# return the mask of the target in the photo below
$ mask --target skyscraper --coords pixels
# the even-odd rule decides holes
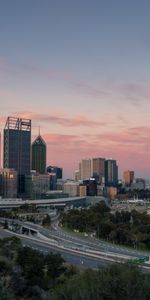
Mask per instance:
[[[4,132],[4,143],[3,162],[4,168],[14,169],[17,171],[19,175],[23,175],[30,174],[30,165],[31,161],[30,157],[31,139],[31,120],[27,119],[12,117],[8,117],[5,125]]]
[[[88,179],[91,177],[91,159],[82,159],[79,165],[80,171],[81,180]]]
[[[126,170],[128,171],[124,171],[123,176],[123,178],[125,185],[131,185],[133,183],[134,179],[134,171]]]
[[[4,168],[13,169],[18,172],[18,195],[22,197],[24,195],[25,191],[25,175],[26,175],[30,174],[31,160],[31,154],[30,156],[31,148],[31,120],[22,118],[12,117],[8,117],[5,125],[4,132],[4,141],[3,162]]]
[[[107,159],[109,160],[105,160],[105,186],[117,186],[118,180],[118,167],[116,161],[117,160]]]
[[[46,144],[44,140],[41,136],[40,133],[37,138],[36,138],[32,144],[32,169],[39,173],[40,174],[44,174],[46,171]]]
[[[0,169],[2,167],[1,164],[1,132],[0,135]]]
[[[92,171],[91,173],[92,177],[96,179],[98,183],[99,181],[100,185],[103,181],[105,176],[105,158],[101,158],[99,157],[97,158],[92,158],[92,165],[91,167]]]

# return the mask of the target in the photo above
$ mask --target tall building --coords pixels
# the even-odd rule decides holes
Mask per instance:
[[[101,184],[104,180],[105,174],[105,158],[101,158],[99,157],[97,158],[92,158],[91,173],[92,177],[96,179],[97,182]]]
[[[46,144],[44,140],[43,139],[40,134],[39,134],[37,138],[36,138],[32,144],[32,170],[34,170],[38,173],[41,174],[45,174],[46,170]]]
[[[52,173],[56,175],[56,181],[58,179],[62,179],[63,175],[63,171],[62,168],[55,166],[48,166],[47,168],[47,172],[50,173]]]
[[[134,179],[134,171],[132,171],[126,170],[128,171],[124,171],[123,176],[123,178],[125,185],[131,185],[133,183]]]
[[[32,199],[41,199],[49,190],[49,176],[46,174],[42,174],[31,172],[31,175],[27,176],[26,177],[26,183],[25,181],[26,187],[26,192],[29,198]]]
[[[91,177],[91,159],[82,159],[79,165],[81,180],[88,179]]]
[[[4,141],[3,162],[4,168],[10,169],[14,169],[18,174],[18,195],[22,197],[25,192],[25,176],[29,174],[30,174],[31,162],[31,153],[30,155],[31,149],[31,120],[22,118],[10,117],[8,117],[5,125],[4,132]]]
[[[86,188],[87,196],[97,196],[97,182],[94,178],[90,178],[90,179],[83,180],[83,185],[87,187]]]
[[[3,160],[4,168],[15,169],[18,173],[19,175],[23,175],[30,174],[31,161],[30,157],[31,139],[31,120],[27,119],[12,117],[8,117],[6,123],[4,130],[4,147]]]
[[[1,162],[1,132],[0,135],[0,169],[2,167]]]
[[[117,186],[118,182],[118,167],[116,161],[117,160],[107,159],[109,160],[105,160],[105,186]]]
[[[47,168],[47,172],[49,176],[50,182],[50,190],[56,190],[60,188],[58,188],[59,184],[58,181],[61,180],[62,180],[63,171],[62,168],[55,166],[48,166]]]

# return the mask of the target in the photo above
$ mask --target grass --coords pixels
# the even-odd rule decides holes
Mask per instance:
[[[127,249],[131,251],[133,251],[131,250],[139,252],[141,251],[146,254],[150,254],[150,250],[145,248],[146,247],[137,247],[137,249],[134,248],[134,247],[127,245],[122,244],[118,244],[108,241],[110,240],[98,239],[101,241],[108,243],[108,244],[119,248],[123,248]],[[85,234],[85,232],[76,232],[72,229],[67,227],[68,226],[62,226],[61,228],[66,232],[67,232],[75,236],[80,237],[84,239],[86,239],[88,236],[89,238],[89,234],[87,237],[83,234]]]
[[[86,238],[84,234],[86,233],[84,232],[76,232],[72,229],[71,229],[66,226],[62,226],[61,228],[66,232],[70,233],[75,236],[81,237],[82,238]]]

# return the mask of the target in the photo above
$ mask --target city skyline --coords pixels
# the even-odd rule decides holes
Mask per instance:
[[[41,134],[47,145],[47,165],[58,165],[64,169],[64,177],[73,177],[74,170],[78,168],[78,164],[81,159],[91,157],[111,157],[118,162],[120,177],[124,170],[134,170],[137,176],[150,178],[149,150],[150,128],[149,124],[150,96],[150,70],[149,66],[150,50],[149,28],[150,24],[149,14],[150,4],[146,1],[101,1],[59,1],[32,1],[21,2],[17,0],[11,1],[7,0],[1,4],[0,17],[0,34],[1,38],[0,59],[0,97],[1,101],[0,120],[0,129],[2,133],[7,116],[15,116],[32,119],[32,141],[36,138],[39,125],[41,129]]]

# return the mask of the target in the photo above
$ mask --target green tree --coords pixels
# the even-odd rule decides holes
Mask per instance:
[[[45,258],[45,262],[47,273],[48,276],[54,279],[57,277],[59,277],[61,273],[62,274],[65,270],[65,267],[63,266],[64,260],[61,256],[60,254],[55,254],[52,253],[48,254]]]

